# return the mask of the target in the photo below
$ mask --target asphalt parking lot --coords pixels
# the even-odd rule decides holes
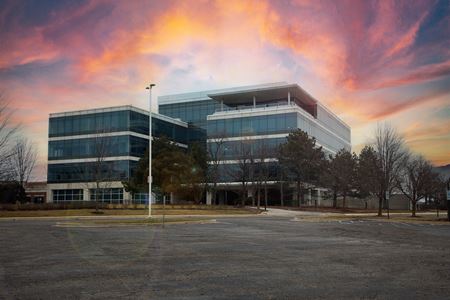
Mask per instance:
[[[450,299],[450,226],[365,221],[357,222],[301,222],[288,217],[259,217],[221,218],[217,223],[199,224],[174,224],[162,228],[158,226],[128,226],[96,227],[64,226],[64,221],[46,220],[0,220],[0,299],[233,299]]]

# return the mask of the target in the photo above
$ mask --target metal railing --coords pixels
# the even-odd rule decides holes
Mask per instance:
[[[298,106],[295,102],[291,102],[290,105],[287,101],[283,101],[283,102],[270,103],[253,105],[241,105],[233,107],[229,107],[229,106],[221,108],[215,110],[215,113],[226,112],[238,111],[247,110],[253,110],[270,109],[277,108],[294,107],[298,107]]]

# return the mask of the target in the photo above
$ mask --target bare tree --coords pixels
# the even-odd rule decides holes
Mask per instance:
[[[209,186],[210,184],[210,188],[212,195],[212,204],[216,204],[217,189],[217,185],[220,179],[220,165],[223,159],[223,155],[225,144],[224,138],[225,136],[223,133],[207,143],[207,151],[208,159],[209,163],[207,173],[207,181]]]
[[[33,171],[36,161],[37,153],[32,143],[25,138],[21,138],[16,140],[16,142],[13,146],[10,157],[9,158],[11,169],[13,173],[14,179],[16,181],[23,187],[26,182],[30,179],[31,172]]]
[[[277,169],[278,180],[280,187],[279,186],[280,192],[280,204],[282,207],[286,204],[284,202],[285,194],[285,185],[286,181],[288,178],[288,171],[286,168],[286,166],[280,163],[278,163],[282,160],[280,159],[281,151],[279,150],[280,146],[276,147],[278,148],[273,149],[274,151],[274,156],[278,162]],[[289,183],[288,186],[289,188]]]
[[[92,174],[95,185],[95,192],[96,210],[98,210],[98,204],[100,195],[102,195],[106,189],[110,188],[111,184],[112,177],[112,172],[111,163],[106,162],[106,158],[110,151],[110,140],[106,137],[100,137],[96,136],[94,146],[95,156],[95,160],[93,166],[93,170]]]
[[[421,156],[414,155],[409,157],[409,158],[403,166],[402,171],[397,181],[397,186],[402,193],[409,199],[411,203],[411,209],[413,218],[416,216],[416,210],[417,202],[420,198],[425,196],[426,192],[426,186],[429,182],[432,177],[432,165]]]
[[[229,166],[228,173],[235,181],[240,182],[241,186],[240,194],[241,206],[245,206],[247,198],[248,190],[248,185],[253,181],[252,174],[252,167],[254,164],[254,159],[252,146],[253,142],[252,140],[242,140],[234,147],[233,151],[236,155],[237,161],[236,168]]]
[[[265,210],[267,210],[268,194],[268,188],[267,183],[269,179],[270,175],[270,160],[274,155],[269,146],[264,140],[260,140],[255,151],[255,164],[254,162],[255,168],[255,177],[257,181],[258,185],[258,209],[260,205],[260,193],[261,195],[260,187],[263,187],[264,191],[264,204]]]
[[[112,146],[111,139],[112,137],[107,137],[102,133],[108,132],[103,130],[97,132],[94,137],[91,138],[92,142],[89,146],[91,151],[90,158],[91,156],[92,161],[83,164],[78,168],[78,172],[83,181],[86,188],[95,193],[94,194],[95,208],[97,213],[99,208],[100,197],[104,195],[105,191],[110,188],[115,175],[112,166],[113,161],[108,161],[106,157],[110,156]]]
[[[3,94],[0,94],[0,180],[11,180],[13,175],[10,162],[10,156],[11,158],[13,148],[11,144],[12,139],[15,134],[18,130],[19,126],[17,125],[13,125],[11,119],[13,112],[8,106],[8,104]]]
[[[397,178],[399,177],[404,163],[405,163],[409,153],[405,147],[403,138],[400,135],[395,128],[390,125],[385,123],[386,124],[379,124],[376,130],[375,138],[373,144],[374,150],[376,151],[378,167],[380,175],[378,179],[378,190],[377,195],[379,200],[378,209],[378,216],[382,215],[383,200],[386,204],[387,198],[392,192],[396,185]]]

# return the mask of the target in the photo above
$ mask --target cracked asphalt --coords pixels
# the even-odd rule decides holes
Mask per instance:
[[[293,220],[292,216],[270,216],[221,218],[216,223],[196,224],[176,224],[165,226],[60,227],[54,225],[65,221],[57,220],[0,220],[0,299],[450,299],[450,226],[367,221],[355,222],[305,222]]]

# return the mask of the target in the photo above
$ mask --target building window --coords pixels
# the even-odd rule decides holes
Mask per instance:
[[[138,204],[148,204],[148,193],[135,193],[133,196],[133,203]]]
[[[90,189],[90,201],[94,201],[98,200],[99,202],[106,203],[122,203],[123,201],[123,189],[121,188],[104,188],[102,189]]]
[[[98,165],[94,162],[73,163],[57,164],[48,164],[48,183],[71,182],[79,182],[104,181],[123,181],[128,179],[130,171],[129,166],[130,161],[124,160],[119,160],[115,161],[105,161]]]
[[[66,190],[53,190],[53,202],[56,203],[60,202],[81,201],[83,200],[83,190],[81,189],[68,189]]]

